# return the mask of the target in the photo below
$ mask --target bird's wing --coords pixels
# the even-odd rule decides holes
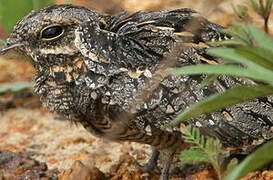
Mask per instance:
[[[141,11],[130,15],[125,12],[116,15],[103,18],[97,21],[91,20],[81,25],[76,32],[76,44],[83,55],[94,61],[106,63],[113,63],[122,67],[131,68],[153,66],[159,63],[167,53],[171,52],[174,46],[177,41],[190,42],[197,44],[200,42],[204,42],[223,39],[227,37],[225,34],[221,32],[222,27],[212,23],[199,15],[194,11],[190,9],[177,9],[175,10],[169,10],[150,12],[143,12]]]
[[[96,82],[96,87],[105,87],[107,83],[112,84],[111,90],[112,94],[111,96],[123,110],[130,111],[130,107],[128,103],[133,102],[134,106],[146,104],[143,115],[138,115],[137,123],[144,126],[146,121],[158,127],[168,123],[181,111],[211,94],[222,92],[227,89],[242,84],[249,84],[248,82],[239,78],[232,78],[223,76],[209,86],[202,87],[201,83],[206,77],[206,75],[185,76],[169,76],[159,80],[138,74],[134,77],[129,72],[115,76],[111,83],[104,77],[110,77],[113,73],[122,72],[118,69],[121,67],[128,69],[142,66],[151,67],[161,63],[165,55],[170,53],[175,46],[180,42],[186,46],[180,53],[178,57],[175,57],[180,65],[199,64],[202,60],[208,62],[206,51],[206,47],[201,47],[200,44],[204,44],[208,41],[218,40],[228,38],[221,31],[222,27],[212,23],[200,16],[195,12],[189,9],[172,10],[151,12],[139,12],[131,15],[126,13],[121,13],[117,15],[103,18],[98,21],[91,20],[81,25],[76,33],[76,43],[82,54],[86,57],[85,62],[92,75],[88,76],[88,82]],[[272,97],[260,98],[216,112],[193,119],[187,122],[197,126],[208,135],[218,137],[226,146],[240,146],[251,143],[254,139],[263,141],[272,136],[271,128],[273,121],[273,113],[272,115],[273,102]],[[142,98],[145,91],[147,89],[147,98]],[[102,92],[103,96],[107,96],[108,92]],[[137,104],[136,99],[139,99],[140,104]],[[139,92],[140,96],[137,95],[133,92]],[[92,85],[90,89],[96,89]],[[155,79],[155,84],[151,81]],[[105,82],[101,81],[105,78]]]
[[[222,27],[219,25],[210,22],[195,11],[191,9],[187,8],[181,8],[183,9],[167,10],[147,12],[140,11],[136,13],[129,15],[125,12],[112,16],[108,20],[106,28],[114,32],[121,32],[125,34],[130,33],[127,29],[131,23],[135,23],[136,26],[143,25],[151,25],[156,27],[160,29],[169,29],[169,28],[173,29],[175,34],[184,36],[192,34],[191,35],[196,42],[204,41],[203,42],[219,40],[223,39],[228,38],[227,35],[221,32]]]

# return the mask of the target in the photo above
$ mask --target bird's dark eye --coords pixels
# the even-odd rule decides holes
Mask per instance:
[[[42,30],[41,33],[41,38],[47,40],[51,40],[55,39],[59,37],[63,34],[63,28],[59,25],[55,25],[53,26],[47,27]]]

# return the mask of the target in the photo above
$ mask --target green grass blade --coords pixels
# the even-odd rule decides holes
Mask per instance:
[[[248,45],[248,44],[242,41],[235,39],[227,39],[229,40],[216,41],[212,42],[208,42],[209,45],[214,46],[244,46]]]
[[[258,149],[253,153],[249,155],[246,159],[235,168],[234,169],[225,179],[226,180],[237,180],[241,177],[245,175],[249,172],[253,171],[260,168],[269,163],[273,160],[273,150],[272,152],[273,146],[273,141],[270,141]]]
[[[265,69],[261,67],[260,66],[260,65],[254,62],[239,54],[238,55],[238,50],[235,48],[213,48],[209,50],[209,54],[212,54],[210,55],[221,57],[227,60],[231,61],[245,65],[250,68],[253,69],[257,69],[257,68],[262,71]]]
[[[234,158],[230,160],[226,168],[225,173],[227,175],[231,173],[238,165],[239,163],[238,159]]]
[[[243,85],[245,86],[241,86],[235,87],[224,92],[219,94],[212,95],[190,107],[183,112],[173,121],[168,125],[170,126],[174,126],[180,124],[182,121],[197,117],[205,113],[215,112],[216,111],[236,104],[246,102],[244,101],[250,100],[256,98],[267,96],[273,94],[273,87],[263,85],[247,86]]]
[[[238,48],[235,50],[237,54],[241,55],[243,57],[247,58],[248,60],[253,62],[269,70],[273,70],[273,51],[269,51],[266,49],[261,48],[257,47],[252,47],[246,46],[248,47],[242,47]]]
[[[273,72],[268,70],[263,70],[258,71],[259,69],[260,68],[254,69],[247,69],[239,66],[231,65],[214,65],[202,64],[200,65],[196,65],[186,66],[172,70],[168,73],[177,74],[193,75],[198,74],[203,74],[207,73],[208,74],[227,75],[238,76],[250,78],[256,80],[267,82],[271,84],[273,84]]]
[[[216,81],[219,76],[220,75],[210,74],[202,81],[201,86],[202,87],[206,86],[215,81]]]
[[[269,36],[263,31],[253,25],[249,25],[247,28],[248,28],[249,32],[253,39],[256,44],[256,46],[263,48],[269,51],[273,52],[273,38]]]
[[[232,36],[234,41],[240,42],[241,44],[246,45],[251,45],[252,43],[252,42],[249,36],[243,27],[243,26],[237,24],[233,24],[234,31],[233,29],[226,29],[222,30],[223,32]]]

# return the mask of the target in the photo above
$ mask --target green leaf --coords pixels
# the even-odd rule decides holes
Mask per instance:
[[[188,150],[182,151],[180,156],[180,160],[185,163],[196,163],[205,162],[209,162],[209,157],[205,153],[198,149],[190,149]]]
[[[207,138],[207,139],[202,135],[199,129],[189,125],[185,128],[181,130],[183,135],[184,136],[182,136],[185,141],[185,142],[193,144],[190,149],[182,152],[181,155],[180,159],[184,161],[185,162],[193,163],[206,162],[211,163],[213,167],[219,178],[221,177],[221,167],[219,159],[219,156],[221,152],[221,149],[222,145],[218,139]]]
[[[213,48],[209,50],[209,54],[216,56],[218,56],[230,61],[231,61],[245,65],[250,68],[258,70],[257,69],[257,67],[259,71],[264,71],[265,69],[258,64],[243,56],[239,54],[238,55],[238,50],[235,48]]]
[[[225,169],[225,174],[228,174],[226,175],[230,174],[231,171],[235,169],[233,168],[236,168],[237,167],[239,162],[238,159],[234,158],[232,159],[231,159],[227,166],[226,171]]]
[[[216,81],[219,76],[220,75],[210,74],[202,81],[201,86],[202,87],[203,87],[208,85],[214,81]]]
[[[232,61],[245,65],[250,71],[250,69],[255,71],[251,71],[251,73],[255,73],[255,75],[259,76],[257,80],[261,80],[261,78],[268,82],[272,84],[273,80],[271,77],[273,77],[273,72],[267,69],[262,66],[263,65],[268,68],[272,68],[270,65],[272,60],[268,60],[271,58],[271,52],[267,53],[267,56],[265,61],[265,55],[262,55],[262,53],[269,52],[260,48],[254,49],[250,47],[244,47],[242,48],[214,48],[209,50],[209,53],[212,55],[221,57],[225,59],[226,60]],[[248,73],[242,76],[246,77],[253,78],[254,74],[251,75]],[[244,55],[247,49],[248,51],[248,56],[245,57]],[[259,57],[259,60],[258,60],[252,57],[254,56]],[[264,76],[267,74],[268,77],[262,78],[262,76]],[[253,50],[255,52],[249,52],[249,50]],[[235,72],[234,72],[236,74],[240,74]],[[263,62],[266,61],[267,61],[268,62]],[[261,62],[258,61],[260,60]]]
[[[251,45],[252,43],[252,41],[249,36],[245,29],[244,29],[242,25],[239,25],[234,23],[233,26],[234,29],[226,29],[222,30],[223,32],[228,34],[232,36],[234,41],[236,41],[244,45]]]
[[[218,155],[221,150],[222,145],[221,144],[219,140],[220,139],[215,139],[209,138],[206,142],[206,146],[205,151],[209,154],[211,154],[217,156],[217,158],[214,160],[219,160],[217,159],[218,157]]]
[[[253,25],[250,25],[246,28],[248,28],[249,32],[257,46],[261,48],[263,48],[271,52],[273,52],[273,41],[272,37],[269,36],[263,31]]]
[[[233,39],[227,39],[229,40],[216,41],[212,42],[208,42],[209,45],[214,46],[244,46],[249,45],[244,42],[239,40]]]
[[[210,160],[209,162],[211,163],[215,170],[220,180],[221,174],[221,167],[220,163],[219,156],[221,152],[222,144],[221,144],[219,139],[216,139],[208,138],[206,142],[206,148],[204,148],[205,153],[207,154]]]
[[[186,66],[169,71],[169,73],[176,74],[194,75],[197,74],[203,74],[207,73],[208,74],[227,75],[238,76],[250,78],[256,80],[267,82],[271,84],[273,84],[273,72],[270,71],[263,68],[262,69],[258,67],[257,69],[247,69],[239,66],[233,65],[219,65],[199,64],[201,65],[196,65]]]
[[[226,45],[231,45],[252,46],[257,46],[266,49],[270,51],[273,51],[273,41],[272,37],[269,36],[263,31],[253,25],[249,25],[245,27],[240,24],[236,23],[232,23],[233,29],[226,29],[222,30],[223,32],[228,34],[232,36],[233,38],[229,40],[220,41],[211,43],[211,44]]]
[[[0,85],[0,94],[3,94],[9,92],[18,92],[23,90],[32,88],[33,86],[33,84],[29,82],[16,82],[12,83],[9,83]]]
[[[266,96],[271,95],[273,94],[273,87],[269,86],[261,85],[248,86],[245,85],[241,86],[235,87],[224,92],[219,94],[212,95],[197,103],[187,109],[183,112],[173,121],[168,125],[170,126],[174,126],[179,124],[183,121],[188,119],[197,117],[205,113],[210,113],[239,103],[243,103],[244,102],[252,99]]]
[[[268,142],[261,147],[257,149],[254,153],[251,154],[230,173],[225,179],[226,180],[237,180],[241,177],[245,175],[249,172],[253,171],[260,168],[269,163],[272,162],[273,158],[273,150],[272,152],[273,146],[273,141],[269,141],[271,142]]]
[[[192,126],[187,126],[187,128],[186,128],[180,131],[182,131],[182,136],[185,141],[185,142],[196,145],[197,147],[201,149],[205,148],[206,144],[206,141],[204,136],[202,136],[199,130],[199,129],[196,128]]]
[[[243,57],[247,58],[248,60],[253,62],[269,70],[273,70],[273,50],[272,52],[262,48],[258,47],[253,47],[245,46],[247,47],[242,47],[238,48],[235,50],[237,54],[241,55]]]

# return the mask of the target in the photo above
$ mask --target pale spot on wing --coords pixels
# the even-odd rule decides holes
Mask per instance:
[[[202,127],[202,124],[201,123],[197,121],[195,124],[197,127]]]
[[[96,92],[94,91],[92,91],[91,94],[90,94],[92,99],[96,100],[98,96]]]
[[[213,120],[209,120],[210,125],[215,125],[215,124]]]
[[[167,105],[166,113],[169,114],[171,114],[175,112],[173,107],[171,105]]]
[[[228,111],[223,111],[222,113],[226,119],[226,120],[230,121],[234,120],[233,119],[232,115],[227,112]]]

